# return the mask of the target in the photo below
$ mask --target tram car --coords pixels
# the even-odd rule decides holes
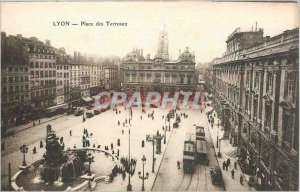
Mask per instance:
[[[196,143],[196,162],[200,164],[205,164],[206,166],[207,162],[207,144],[205,140],[197,140]]]
[[[196,140],[205,140],[205,134],[204,127],[200,126],[196,126]]]
[[[183,167],[184,173],[190,173],[190,174],[194,173],[195,163],[195,145],[196,141],[195,139],[195,135],[190,133],[187,133],[186,136],[184,143],[183,161]]]

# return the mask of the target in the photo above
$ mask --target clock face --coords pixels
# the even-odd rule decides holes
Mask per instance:
[[[154,65],[157,66],[161,67],[163,64],[163,63],[162,59],[157,59],[154,61]]]

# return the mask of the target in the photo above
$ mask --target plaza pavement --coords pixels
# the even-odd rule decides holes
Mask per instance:
[[[90,139],[91,146],[94,144],[101,145],[101,149],[104,149],[104,145],[110,146],[113,142],[115,153],[118,148],[120,151],[120,157],[124,156],[124,157],[128,156],[128,127],[124,129],[124,135],[122,135],[122,124],[126,117],[128,119],[128,110],[121,109],[121,114],[116,115],[114,110],[109,110],[101,114],[82,122],[82,116],[77,117],[71,116],[64,117],[51,121],[52,128],[56,131],[58,137],[64,137],[65,147],[73,148],[75,143],[78,148],[82,147],[82,142],[83,129],[87,128],[89,133],[93,133]],[[138,178],[138,171],[142,171],[141,159],[144,154],[147,159],[145,166],[145,171],[150,173],[149,179],[145,181],[145,189],[150,190],[155,177],[156,173],[163,154],[155,155],[156,159],[155,170],[154,174],[151,173],[152,155],[152,142],[146,142],[145,134],[155,134],[158,129],[162,133],[162,127],[165,123],[165,119],[162,119],[162,115],[166,116],[168,109],[148,109],[146,114],[141,113],[141,109],[133,108],[133,118],[131,124],[131,153],[132,157],[137,159],[136,171],[131,180],[132,182],[133,190],[141,190],[142,180]],[[39,145],[40,140],[44,140],[46,135],[46,124],[42,124],[18,133],[14,136],[6,139],[6,145],[10,147],[10,152],[1,157],[1,162],[2,190],[7,189],[8,179],[8,163],[12,163],[12,174],[15,174],[18,170],[18,166],[22,164],[22,155],[19,151],[19,147],[23,144],[28,145],[29,149],[28,153],[26,155],[26,162],[29,164],[41,158],[45,151],[45,148],[40,148]],[[96,190],[109,191],[122,191],[126,190],[128,174],[125,181],[122,180],[122,176],[118,175],[111,184],[98,183]],[[154,120],[146,116],[150,113],[154,110]],[[96,162],[91,165],[91,169],[98,167],[97,164],[101,164],[101,162]],[[33,155],[32,150],[34,146],[37,148],[37,153]],[[121,141],[121,146],[117,147],[117,141],[119,137]],[[141,141],[145,139],[145,147],[141,148]],[[162,140],[162,153],[166,146]],[[169,131],[167,134],[167,141],[170,137]],[[72,136],[69,136],[69,131],[72,130]],[[121,123],[119,127],[117,123],[119,119]],[[171,123],[172,125],[175,119],[171,119]],[[143,119],[139,120],[141,115]],[[29,140],[26,138],[32,138]]]

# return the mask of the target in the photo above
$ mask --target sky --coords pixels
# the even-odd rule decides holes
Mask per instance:
[[[92,55],[107,56],[113,55],[123,57],[134,48],[143,49],[144,56],[149,53],[152,59],[157,52],[159,33],[165,25],[168,33],[169,45],[169,53],[172,59],[177,60],[179,53],[179,49],[183,50],[188,47],[195,52],[196,62],[210,62],[213,58],[222,56],[226,49],[226,39],[238,26],[243,30],[251,30],[257,21],[258,28],[263,28],[265,36],[273,36],[281,33],[286,30],[299,27],[298,5],[294,3],[256,3],[234,2],[198,2],[192,1],[190,2],[86,2],[1,2],[1,30],[10,35],[22,34],[25,37],[36,37],[43,42],[47,39],[51,40],[51,45],[57,48],[64,47],[67,53],[73,55],[73,51],[79,51],[84,54]],[[80,25],[62,26],[53,26],[53,22],[68,21],[72,23],[77,23]],[[102,22],[105,26],[80,26],[81,22]],[[106,26],[106,21],[127,23],[127,27],[115,26]]]

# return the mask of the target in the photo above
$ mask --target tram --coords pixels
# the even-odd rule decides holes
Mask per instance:
[[[196,162],[200,164],[207,164],[207,144],[205,140],[197,140],[196,143]]]
[[[205,134],[204,127],[200,126],[196,126],[196,139],[199,140],[205,140]]]
[[[187,133],[185,139],[184,143],[183,160],[183,167],[184,173],[190,173],[190,174],[194,173],[195,161],[195,145],[196,141],[195,139],[195,135],[190,133]]]

